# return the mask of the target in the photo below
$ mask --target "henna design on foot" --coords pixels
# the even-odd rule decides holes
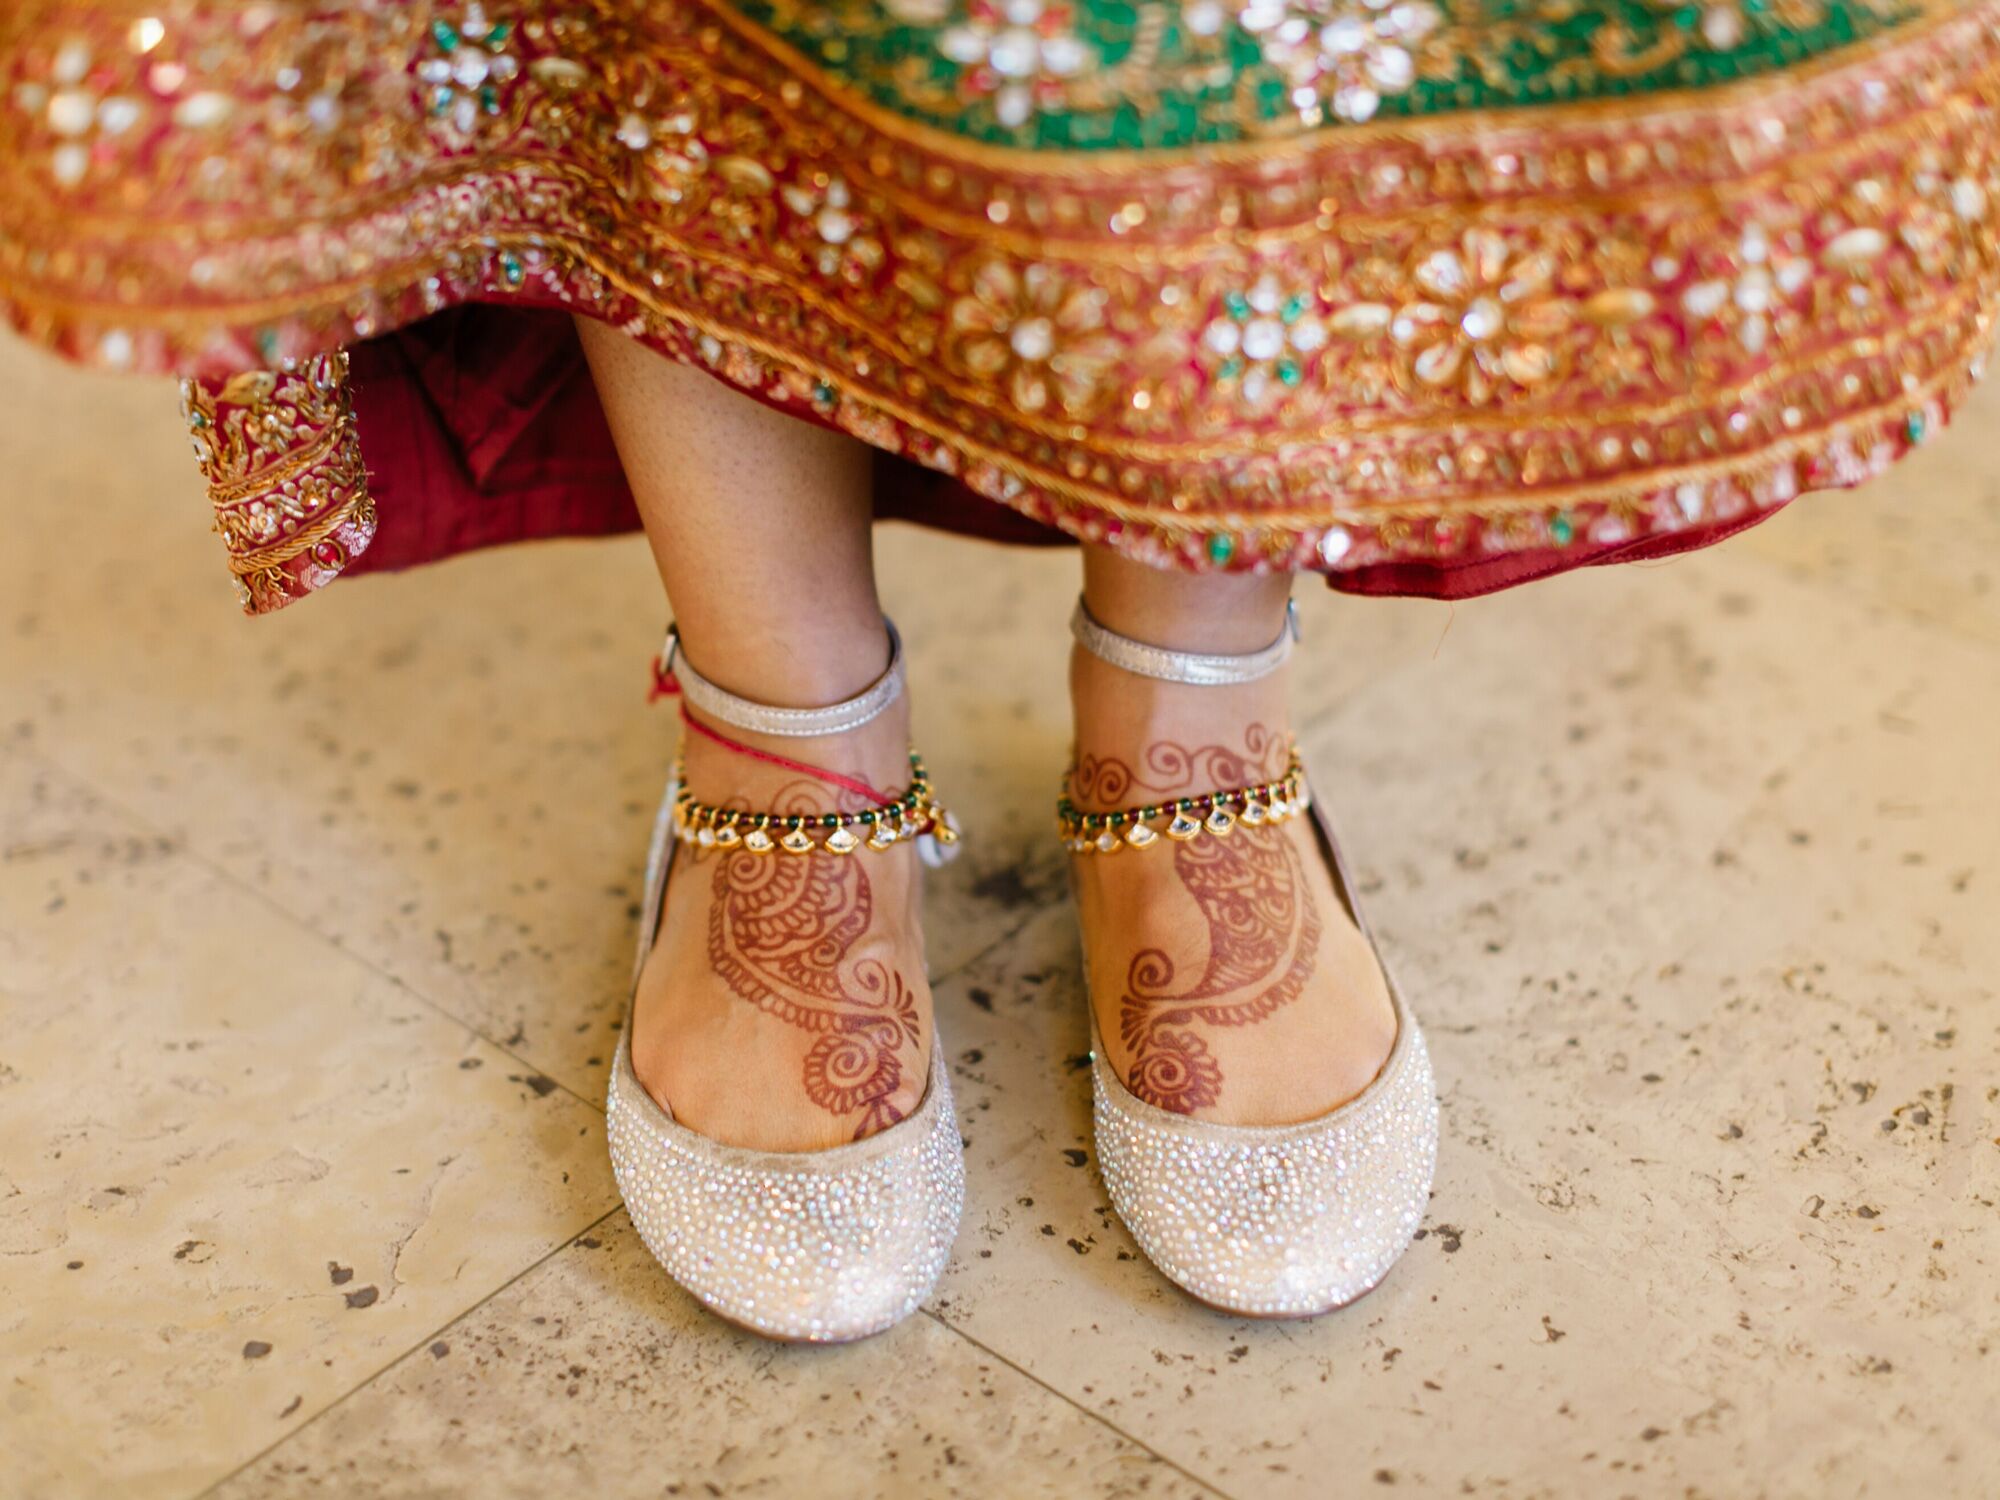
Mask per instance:
[[[1285,769],[1288,741],[1256,722],[1245,730],[1245,749],[1240,753],[1220,744],[1189,748],[1172,740],[1154,741],[1141,753],[1143,776],[1122,759],[1086,753],[1080,757],[1070,780],[1070,794],[1078,805],[1114,808],[1132,798],[1132,793],[1160,794],[1199,783],[1217,789],[1276,779]]]
[[[1119,1010],[1120,1036],[1132,1057],[1128,1087],[1136,1097],[1173,1112],[1188,1114],[1219,1102],[1224,1083],[1221,1067],[1194,1023],[1240,1027],[1255,1024],[1299,997],[1314,970],[1322,930],[1296,849],[1282,829],[1239,827],[1232,835],[1177,843],[1172,851],[1174,873],[1195,903],[1207,930],[1208,954],[1203,970],[1181,989],[1175,960],[1161,948],[1142,949],[1131,961]],[[1090,756],[1080,758],[1072,795],[1104,803],[1124,800],[1133,792],[1167,795],[1198,781],[1221,789],[1277,774],[1267,767],[1285,758],[1285,741],[1257,724],[1246,730],[1244,754],[1218,744],[1191,749],[1172,741],[1156,741],[1143,752],[1144,778],[1121,759]]]
[[[1209,953],[1202,972],[1184,989],[1176,990],[1177,969],[1170,955],[1159,949],[1144,950],[1133,958],[1120,1008],[1120,1035],[1133,1055],[1131,1090],[1138,1098],[1181,1114],[1216,1104],[1224,1082],[1219,1064],[1193,1022],[1225,1027],[1254,1025],[1298,997],[1314,970],[1320,935],[1319,917],[1302,876],[1297,853],[1282,830],[1263,827],[1174,846],[1174,872],[1195,901],[1208,931]]]
[[[752,854],[740,850],[720,855],[714,872],[707,941],[710,966],[735,995],[789,1025],[818,1034],[804,1062],[803,1081],[809,1099],[837,1117],[861,1112],[853,1137],[857,1140],[892,1125],[904,1116],[893,1100],[903,1078],[903,1049],[919,1043],[920,1025],[916,995],[898,971],[873,958],[848,965],[847,954],[873,923],[873,891],[858,858],[827,855]]]

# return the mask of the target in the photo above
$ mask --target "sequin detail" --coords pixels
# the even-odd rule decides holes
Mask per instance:
[[[673,1279],[713,1312],[771,1338],[836,1343],[881,1332],[914,1311],[930,1292],[949,1256],[963,1202],[965,1170],[946,1064],[934,1041],[925,1102],[903,1122],[854,1144],[820,1152],[777,1153],[728,1148],[677,1124],[639,1084],[622,1038],[612,1069],[607,1129],[614,1172],[629,1215],[647,1247]]]
[[[1439,1111],[1422,1031],[1391,985],[1399,1022],[1398,1039],[1378,1078],[1354,1100],[1318,1120],[1286,1127],[1250,1127],[1216,1124],[1161,1110],[1134,1097],[1113,1072],[1100,1044],[1094,1052],[1095,1139],[1104,1180],[1118,1214],[1156,1268],[1195,1297],[1222,1310],[1257,1316],[1308,1316],[1344,1306],[1377,1285],[1407,1248],[1424,1214],[1435,1165]]]

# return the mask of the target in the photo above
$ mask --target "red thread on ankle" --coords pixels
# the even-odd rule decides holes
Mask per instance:
[[[882,792],[864,781],[803,763],[735,741],[692,717],[683,698],[679,715],[684,726],[728,750],[755,760],[797,773],[870,799],[877,806],[889,806],[897,800],[895,796]],[[657,658],[653,664],[653,684],[648,696],[649,704],[663,697],[680,695],[680,686],[672,674],[663,669]]]
[[[681,690],[678,682],[672,673],[666,670],[662,658],[656,657],[651,663],[651,672],[652,678],[647,697],[648,705],[658,702],[663,697],[679,695]]]

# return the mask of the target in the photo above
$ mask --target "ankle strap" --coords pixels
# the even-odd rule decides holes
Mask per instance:
[[[1125,671],[1160,680],[1198,686],[1216,686],[1249,683],[1269,675],[1285,662],[1299,633],[1294,605],[1288,600],[1285,621],[1277,638],[1267,647],[1245,654],[1204,654],[1175,651],[1137,641],[1116,633],[1099,623],[1080,598],[1071,620],[1072,635],[1089,653]]]
[[[797,709],[760,704],[728,692],[702,676],[681,653],[677,626],[669,625],[660,665],[660,675],[677,682],[686,702],[710,717],[737,728],[780,737],[806,737],[836,734],[861,727],[880,715],[900,697],[904,684],[903,654],[899,635],[892,621],[884,620],[891,649],[887,668],[869,687],[850,699],[823,708]]]

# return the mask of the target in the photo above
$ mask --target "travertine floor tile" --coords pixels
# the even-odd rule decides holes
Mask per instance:
[[[600,1496],[922,1496],[1177,1497],[1210,1493],[1131,1442],[920,1313],[879,1338],[840,1348],[779,1347],[715,1323],[666,1283],[621,1213],[450,1329],[217,1492],[219,1500],[268,1500],[307,1495],[398,1497],[466,1493],[537,1500],[552,1493]]]
[[[230,1471],[606,1212],[615,1201],[603,1155],[600,1115],[202,865],[179,842],[103,803],[22,752],[0,750],[0,1268],[0,1492],[24,1497],[185,1496]]]

